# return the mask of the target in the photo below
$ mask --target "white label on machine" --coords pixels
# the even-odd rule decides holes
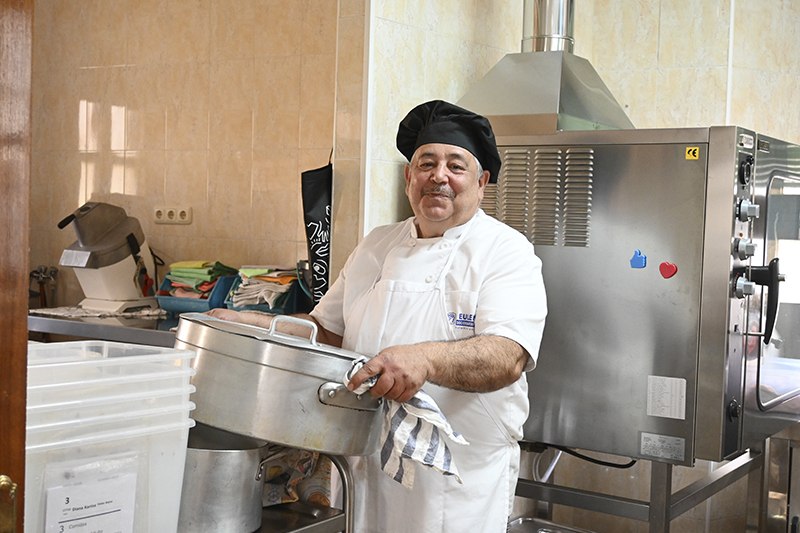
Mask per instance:
[[[125,474],[85,483],[54,487],[47,490],[46,501],[45,533],[63,533],[67,532],[88,533],[100,532],[107,533],[132,533],[136,490],[136,474]]]
[[[674,378],[648,375],[647,400],[647,415],[666,418],[685,420],[686,400],[686,380],[681,378]]]
[[[640,451],[641,455],[671,460],[684,461],[685,439],[681,438],[642,432],[641,434]]]

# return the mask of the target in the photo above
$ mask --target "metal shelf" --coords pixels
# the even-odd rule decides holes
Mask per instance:
[[[341,510],[316,506],[302,501],[263,508],[262,525],[255,533],[337,533],[345,530],[346,519],[344,514]]]

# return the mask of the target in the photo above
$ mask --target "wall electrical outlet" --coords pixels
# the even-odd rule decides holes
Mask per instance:
[[[153,221],[157,224],[164,224],[187,225],[192,223],[192,207],[156,206],[153,210]]]

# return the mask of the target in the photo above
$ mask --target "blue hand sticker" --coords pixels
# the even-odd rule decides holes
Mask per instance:
[[[636,249],[633,256],[630,260],[631,268],[646,268],[646,256],[642,254],[640,250]]]

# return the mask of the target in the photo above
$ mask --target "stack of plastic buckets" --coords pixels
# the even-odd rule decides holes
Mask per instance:
[[[193,351],[97,341],[30,344],[28,350],[26,449],[25,533],[57,531],[122,531],[167,533],[176,532],[189,429],[195,422],[188,417],[195,405],[188,399],[194,388],[189,381],[194,372],[190,365]]]

